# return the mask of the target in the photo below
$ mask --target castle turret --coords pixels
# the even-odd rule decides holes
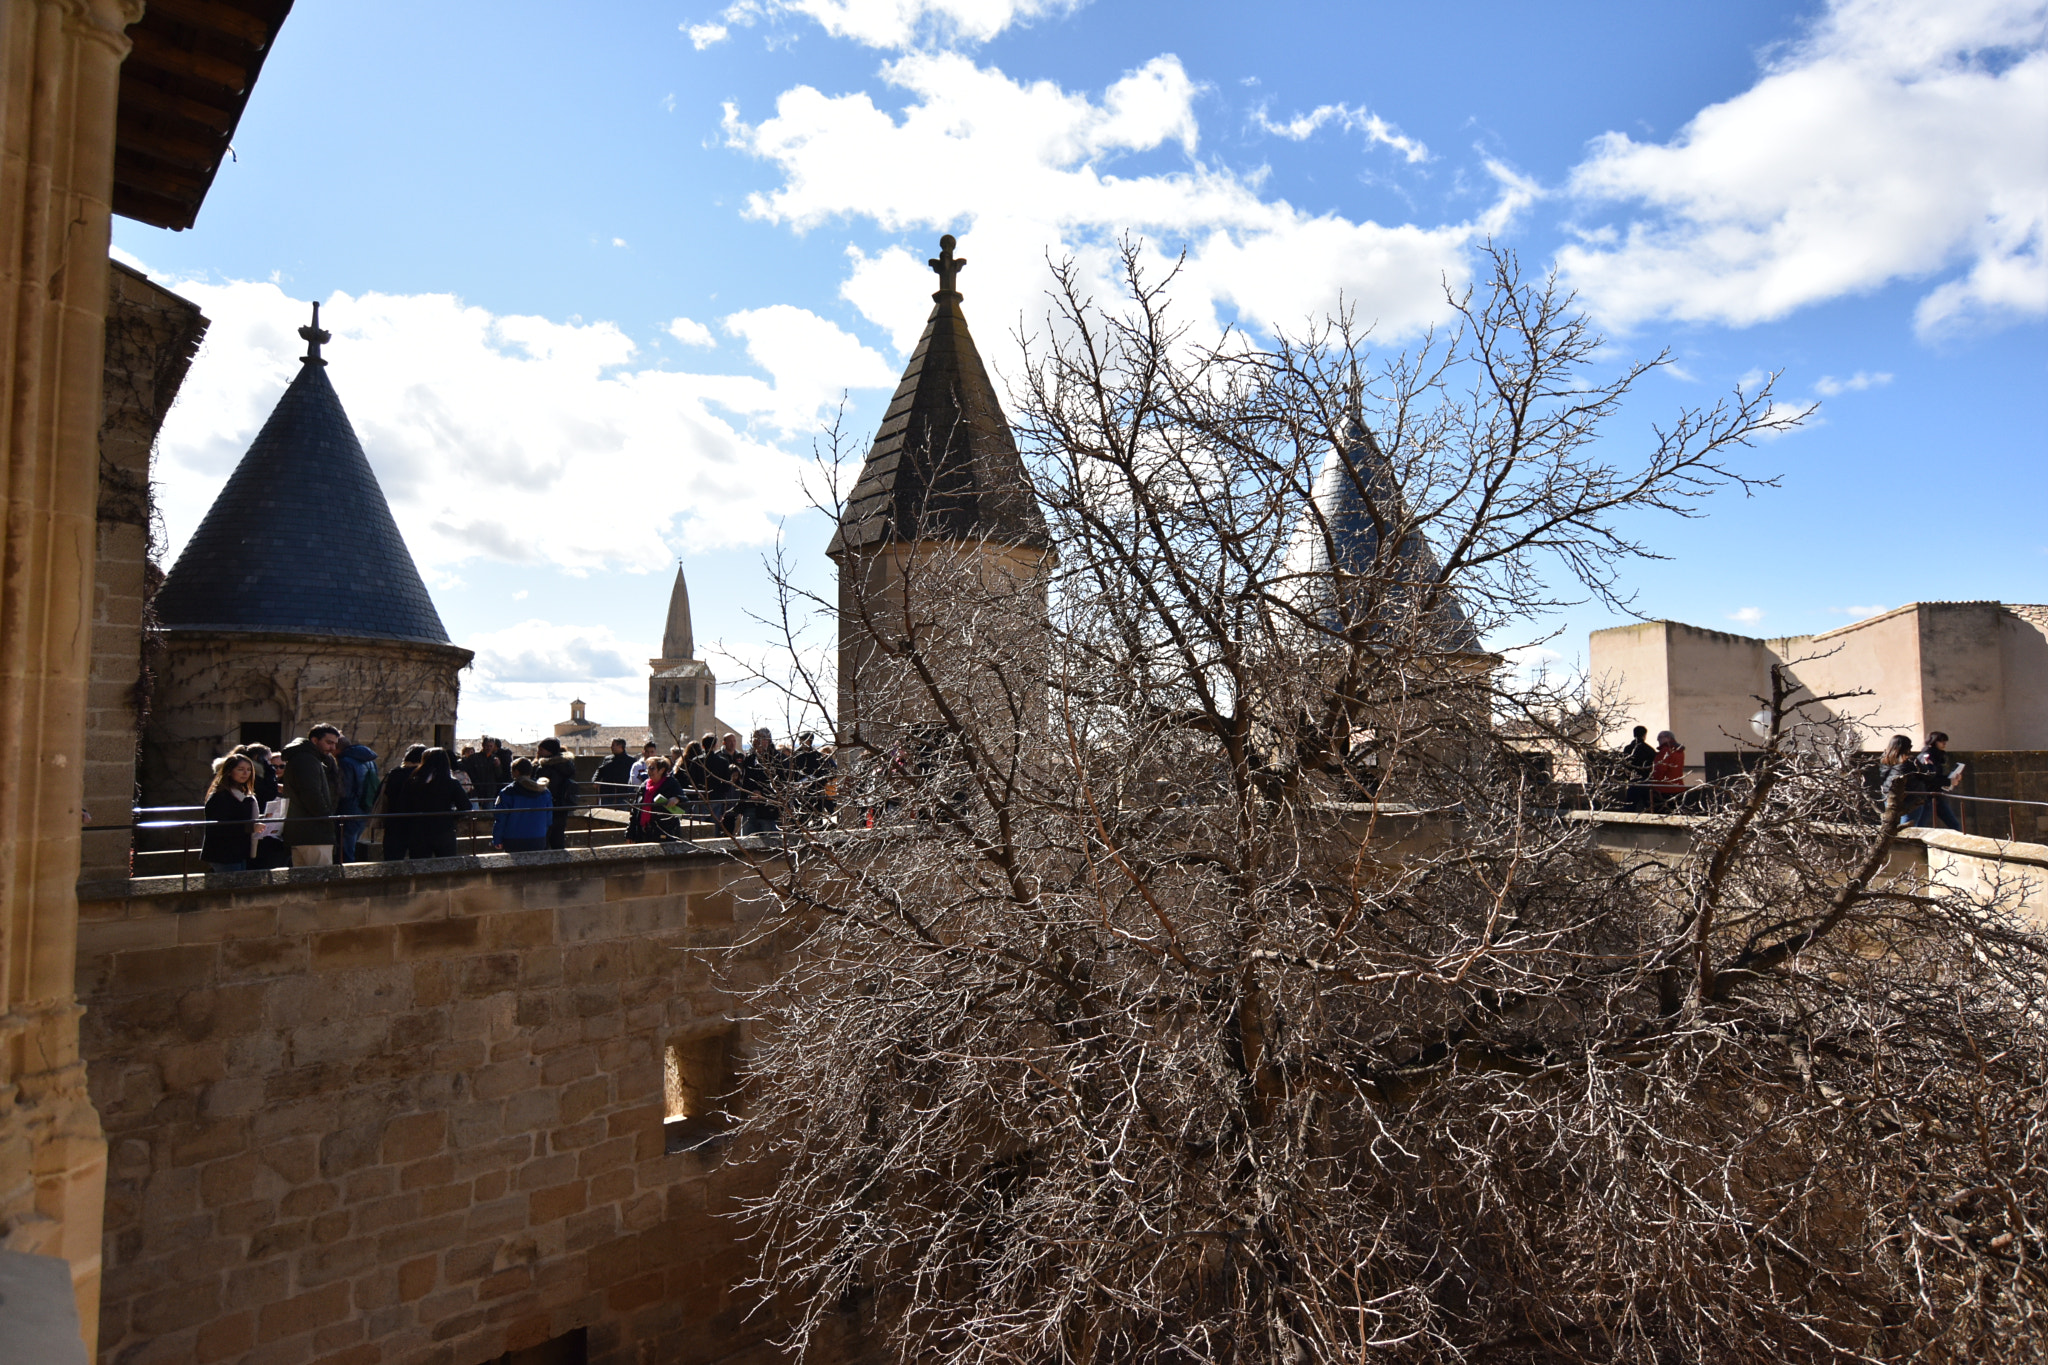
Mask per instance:
[[[954,627],[936,625],[941,615],[966,611],[1035,629],[1045,613],[1045,568],[1053,558],[1047,527],[1006,417],[968,328],[956,279],[968,262],[954,255],[955,239],[947,234],[930,266],[940,276],[933,309],[845,506],[828,550],[839,566],[839,734],[886,743],[886,732],[919,727],[929,719],[929,698],[901,666],[901,637],[909,621],[930,620],[943,635]],[[903,607],[921,592],[932,611]],[[1030,683],[1042,701],[1043,672]]]
[[[152,697],[142,781],[147,804],[186,803],[204,790],[212,758],[238,743],[288,741],[314,723],[331,723],[385,757],[413,742],[453,745],[460,671],[474,655],[452,645],[328,374],[316,303],[301,368],[183,551],[153,600],[168,651]]]

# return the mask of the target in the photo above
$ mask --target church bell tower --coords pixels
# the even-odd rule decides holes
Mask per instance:
[[[679,562],[674,582],[662,645],[662,657],[650,660],[648,727],[653,740],[664,749],[687,743],[704,732],[720,730],[715,718],[716,680],[708,665],[695,658],[692,620],[685,574]]]

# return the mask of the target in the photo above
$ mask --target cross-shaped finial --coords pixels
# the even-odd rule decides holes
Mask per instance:
[[[940,276],[940,293],[957,293],[957,275],[968,263],[965,258],[956,258],[953,253],[957,241],[951,234],[942,235],[940,244],[941,252],[940,257],[929,260],[928,265]]]
[[[331,334],[319,327],[319,303],[315,301],[312,305],[312,325],[298,329],[298,334],[310,344],[303,360],[324,364],[320,351],[323,344],[331,341]]]

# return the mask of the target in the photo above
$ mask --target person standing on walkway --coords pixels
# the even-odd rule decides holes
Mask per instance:
[[[656,756],[647,763],[648,774],[636,799],[631,835],[635,841],[655,842],[681,839],[681,834],[676,817],[684,808],[683,786],[675,777],[668,759]]]
[[[282,794],[287,802],[283,841],[290,847],[293,867],[332,866],[338,837],[335,818],[339,805],[339,768],[335,757],[341,734],[335,725],[315,724],[304,738],[293,740],[283,751],[284,767]]]
[[[511,763],[512,781],[501,790],[496,800],[492,837],[492,850],[517,853],[543,850],[549,846],[552,810],[555,800],[549,777],[540,775],[537,765],[522,756]]]
[[[720,746],[704,755],[703,764],[707,779],[707,801],[713,823],[729,837],[738,831],[737,814],[743,778],[744,758],[739,749],[739,737],[736,732],[725,735]]]
[[[1931,731],[1917,760],[1922,787],[1929,794],[1917,814],[1916,823],[1930,828],[1943,825],[1960,832],[1962,827],[1956,807],[1946,794],[1960,775],[1960,765],[1952,765],[1947,754],[1948,734],[1941,731]]]
[[[463,756],[461,768],[470,780],[470,790],[477,803],[482,806],[494,801],[498,791],[508,779],[500,766],[498,741],[494,737],[484,736],[480,738],[480,751]]]
[[[361,830],[375,806],[382,780],[378,770],[376,752],[343,736],[339,738],[338,760],[340,781],[338,813],[347,818],[340,821],[341,861],[345,863],[355,861],[356,847]]]
[[[659,746],[650,738],[642,747],[641,755],[632,766],[628,780],[637,793],[647,780],[650,766],[659,753]]]
[[[611,741],[609,756],[599,765],[593,777],[598,789],[598,799],[608,806],[631,806],[632,794],[628,789],[632,782],[632,762],[625,739],[616,738]]]
[[[393,814],[405,810],[405,792],[409,783],[415,780],[427,749],[426,745],[414,744],[407,749],[399,766],[384,780],[381,797],[384,857],[386,861],[402,860],[409,856],[411,837],[411,821],[404,816]]]
[[[787,764],[777,749],[770,730],[763,726],[754,731],[750,748],[743,761],[741,782],[744,807],[743,832],[748,835],[774,833],[780,831],[780,817],[787,786]]]
[[[536,775],[546,781],[553,807],[546,837],[546,847],[559,850],[567,849],[567,836],[570,818],[580,798],[580,788],[574,759],[565,754],[559,737],[547,736],[536,744],[537,761],[533,765]]]
[[[405,814],[409,816],[408,851],[412,858],[451,857],[458,855],[457,819],[473,808],[471,797],[454,777],[448,750],[437,747],[425,751],[417,774],[407,782],[404,797]]]
[[[1910,739],[1904,735],[1894,735],[1880,757],[1878,790],[1880,818],[1888,809],[1895,796],[1902,791],[1909,794],[1921,789],[1918,784],[1918,768]],[[1902,815],[1901,826],[1911,826],[1917,813],[1919,803],[1908,800]]]
[[[1659,731],[1654,761],[1649,777],[1649,786],[1653,795],[1655,812],[1661,814],[1676,812],[1682,805],[1686,788],[1684,779],[1685,751],[1671,730]]]
[[[1659,752],[1646,742],[1647,726],[1637,725],[1633,729],[1631,742],[1622,749],[1619,756],[1628,780],[1625,790],[1625,799],[1628,810],[1635,813],[1648,812],[1654,803],[1649,780]]]
[[[245,755],[232,753],[217,763],[215,774],[207,793],[204,809],[206,823],[200,856],[215,874],[246,870],[254,854],[259,808],[252,790],[254,763]]]

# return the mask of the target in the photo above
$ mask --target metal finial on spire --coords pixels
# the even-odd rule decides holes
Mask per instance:
[[[312,304],[312,325],[299,328],[298,335],[308,342],[308,350],[302,360],[313,363],[326,364],[321,356],[321,346],[331,340],[331,334],[319,327],[319,313],[320,305],[317,301]]]
[[[957,281],[958,272],[968,264],[966,258],[956,258],[953,254],[957,239],[948,234],[942,236],[940,243],[941,253],[939,257],[929,260],[928,264],[940,277],[940,293],[958,294]]]

